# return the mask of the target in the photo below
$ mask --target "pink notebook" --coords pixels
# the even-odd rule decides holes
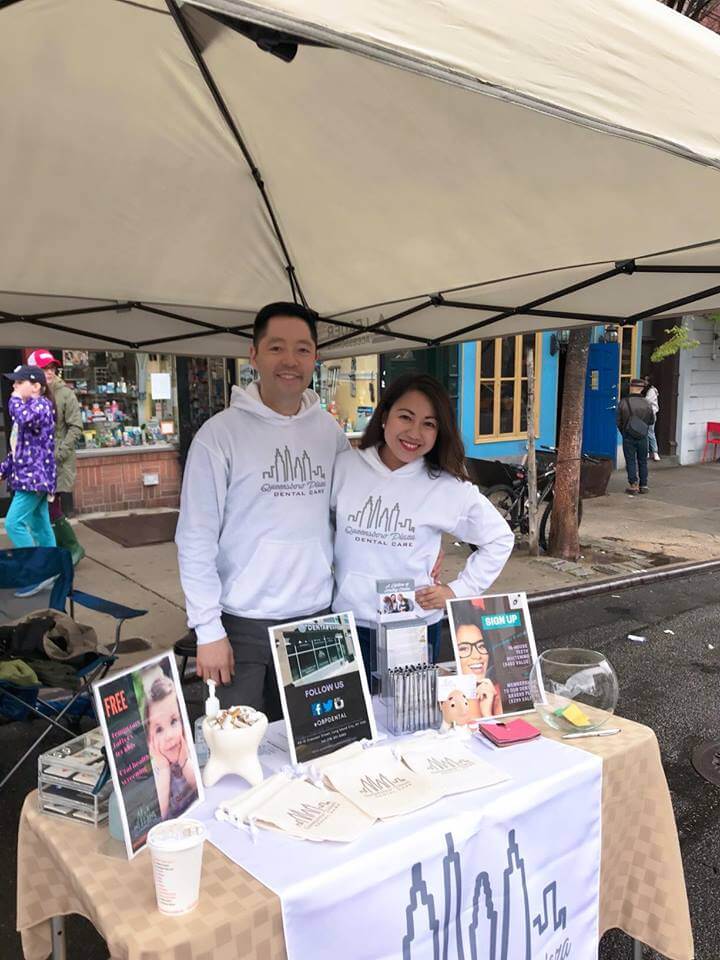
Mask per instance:
[[[535,739],[541,736],[540,730],[521,718],[517,718],[510,720],[479,724],[477,733],[484,736],[497,746],[502,747]]]

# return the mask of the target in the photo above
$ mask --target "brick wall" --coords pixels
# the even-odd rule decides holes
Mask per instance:
[[[76,513],[105,512],[154,507],[178,507],[181,482],[181,472],[177,450],[159,450],[142,453],[122,452],[77,458],[77,479],[73,492]],[[158,473],[159,483],[155,486],[143,486],[143,473]]]

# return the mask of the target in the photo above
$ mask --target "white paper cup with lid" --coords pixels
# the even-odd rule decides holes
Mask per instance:
[[[206,826],[200,821],[192,819],[176,819],[159,823],[149,831],[147,840],[151,855],[157,903],[160,912],[167,915],[181,915],[193,910],[198,904],[202,864],[203,847],[207,834]]]

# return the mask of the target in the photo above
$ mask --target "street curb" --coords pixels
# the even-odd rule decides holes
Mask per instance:
[[[543,592],[528,595],[528,605],[533,606],[543,606],[559,601],[604,594],[614,590],[627,588],[685,576],[697,572],[708,572],[714,569],[720,571],[720,558],[701,562],[692,561],[669,565],[659,569],[595,582],[575,587],[563,587]]]

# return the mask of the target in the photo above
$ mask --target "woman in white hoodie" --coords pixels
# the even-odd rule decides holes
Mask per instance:
[[[430,376],[408,374],[397,379],[387,388],[361,440],[359,450],[347,450],[336,459],[331,501],[335,519],[334,571],[335,577],[334,611],[354,611],[367,672],[374,660],[376,613],[376,579],[414,579],[417,604],[412,614],[423,619],[430,626],[429,639],[437,650],[439,624],[448,598],[481,595],[497,578],[512,551],[514,536],[504,519],[468,479],[464,463],[464,450],[449,397],[440,383]],[[431,571],[439,552],[443,532],[477,546],[457,578],[447,584],[433,583]]]

